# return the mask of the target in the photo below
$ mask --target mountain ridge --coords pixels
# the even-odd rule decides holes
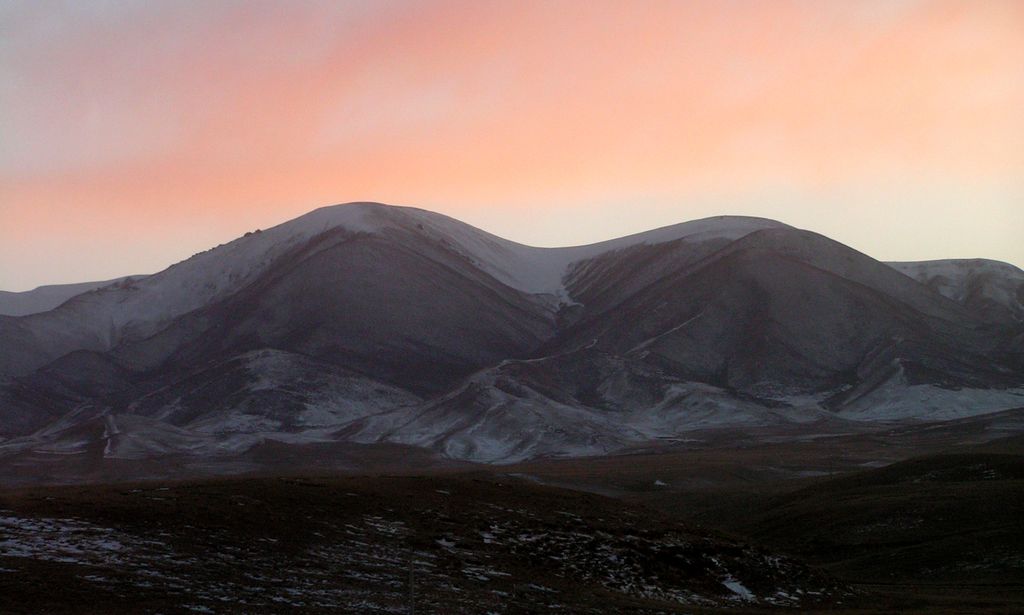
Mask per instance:
[[[92,290],[45,312],[0,321],[0,463],[33,450],[118,452],[122,440],[147,454],[221,457],[242,452],[262,441],[391,443],[418,446],[455,459],[507,463],[538,456],[610,454],[702,429],[784,427],[803,432],[839,425],[862,430],[887,421],[945,420],[1024,405],[1024,325],[1018,320],[1013,266],[928,264],[891,266],[816,233],[760,218],[718,217],[687,222],[596,244],[563,248],[526,247],[426,210],[363,203],[322,208],[286,223],[236,239],[150,276]],[[968,272],[951,279],[948,269]]]

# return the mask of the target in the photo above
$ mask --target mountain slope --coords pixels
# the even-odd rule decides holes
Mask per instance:
[[[216,455],[240,453],[262,441],[387,443],[418,446],[443,456],[487,462],[510,462],[537,456],[606,454],[681,436],[695,430],[792,425],[810,431],[891,421],[937,421],[1018,407],[1024,400],[1024,328],[1011,303],[1019,270],[990,264],[954,267],[965,274],[936,283],[936,265],[889,266],[819,235],[759,218],[721,217],[685,223],[589,246],[534,248],[501,239],[450,218],[418,209],[359,204],[324,208],[268,230],[252,233],[150,276],[80,294],[47,313],[0,318],[0,438],[10,438],[0,454],[66,450],[115,457],[121,440],[154,454]],[[122,437],[112,438],[108,425],[123,425]]]
[[[11,350],[0,355],[0,375],[24,375],[73,350],[107,351],[119,345],[147,339],[165,330],[176,318],[227,300],[281,266],[315,253],[319,246],[337,247],[339,237],[360,238],[366,249],[358,258],[377,259],[368,243],[378,239],[397,256],[416,261],[427,247],[436,258],[438,251],[447,253],[438,260],[443,267],[524,293],[555,303],[564,292],[561,279],[571,262],[633,245],[668,241],[691,235],[735,238],[752,229],[779,224],[749,217],[723,223],[712,220],[685,223],[602,243],[572,248],[533,248],[502,239],[445,216],[417,209],[361,203],[323,208],[265,231],[258,231],[195,256],[147,278],[77,296],[53,311],[19,318],[0,317],[0,336]],[[432,273],[405,271],[411,275]]]
[[[109,280],[70,284],[41,286],[29,291],[20,292],[0,291],[0,315],[13,316],[21,316],[48,311],[57,307],[75,296],[107,286],[121,284],[129,284],[147,276],[128,276]]]
[[[963,305],[975,313],[993,319],[1024,321],[1024,271],[1006,263],[982,259],[954,259],[914,262],[890,262],[890,266],[945,296]]]
[[[755,395],[771,395],[832,389],[857,379],[856,369],[879,348],[895,345],[899,350],[894,358],[917,366],[915,375],[933,369],[949,378],[952,385],[966,384],[976,374],[993,377],[992,359],[1001,356],[1012,366],[1021,348],[1012,344],[1013,326],[984,322],[959,305],[866,256],[821,236],[791,229],[773,229],[754,232],[697,261],[677,257],[664,247],[646,248],[653,258],[675,261],[674,269],[663,265],[661,276],[637,291],[610,300],[607,295],[625,287],[614,282],[629,275],[621,270],[634,264],[615,260],[615,254],[603,257],[604,262],[581,268],[587,275],[571,277],[567,287],[585,301],[602,285],[613,290],[601,291],[593,314],[585,302],[577,322],[563,331],[547,348],[553,351],[593,344],[606,351],[654,363],[680,378],[702,381]]]

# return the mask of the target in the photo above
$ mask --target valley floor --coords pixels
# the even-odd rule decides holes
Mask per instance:
[[[963,425],[942,429],[905,428],[805,439],[707,431],[693,439],[613,457],[539,460],[510,467],[443,463],[408,447],[303,450],[269,447],[246,461],[273,465],[274,476],[213,477],[188,481],[140,480],[125,470],[120,483],[39,485],[82,478],[67,469],[0,491],[0,613],[409,613],[501,613],[759,613],[791,610],[860,613],[1007,613],[1024,608],[1024,437],[1001,437]]]

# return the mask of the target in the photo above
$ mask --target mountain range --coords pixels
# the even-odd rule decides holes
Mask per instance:
[[[793,438],[910,423],[947,421],[1024,406],[1024,272],[1008,264],[978,259],[886,264],[818,234],[766,219],[724,216],[693,221],[591,245],[563,248],[535,248],[511,242],[442,215],[418,209],[363,203],[322,208],[268,230],[256,231],[148,276],[0,294],[0,465],[44,459],[130,460],[175,457],[230,459],[269,442],[288,447],[319,443],[404,444],[453,460],[506,464],[536,457],[604,455],[685,440],[688,434],[711,429],[783,430]]]

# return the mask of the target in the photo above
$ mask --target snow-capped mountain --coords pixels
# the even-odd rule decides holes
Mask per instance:
[[[48,311],[19,317],[0,316],[0,442],[0,458],[36,450],[123,459],[151,455],[232,455],[263,442],[388,442],[428,448],[451,458],[503,463],[537,456],[605,454],[706,428],[792,426],[809,431],[833,424],[860,425],[892,420],[940,420],[1024,406],[1024,325],[1021,321],[1024,273],[1009,265],[984,260],[885,264],[819,235],[759,218],[721,217],[689,222],[592,245],[564,248],[534,248],[503,239],[442,215],[416,209],[364,203],[324,208],[268,230],[248,234],[148,277],[127,279],[79,294]]]

